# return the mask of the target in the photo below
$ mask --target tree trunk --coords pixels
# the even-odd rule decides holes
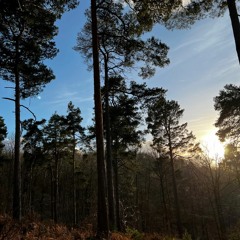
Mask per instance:
[[[116,210],[116,226],[118,230],[118,231],[122,231],[123,230],[121,225],[120,216],[120,207],[119,190],[119,185],[118,170],[117,153],[115,158],[114,165],[114,174],[115,182],[114,180],[115,187],[114,185],[115,194]]]
[[[108,198],[108,202],[109,220],[109,224],[110,230],[115,230],[116,226],[115,205],[114,189],[113,184],[113,174],[112,153],[112,147],[110,123],[109,102],[109,83],[107,58],[105,55],[104,59],[105,77],[105,95],[104,93],[105,101],[105,122],[106,142],[106,152],[107,172],[107,180]]]
[[[240,27],[239,18],[236,6],[236,1],[234,0],[227,0],[231,22],[234,36],[236,49],[238,57],[239,62],[240,64]]]
[[[104,152],[103,129],[102,108],[101,93],[100,78],[99,59],[98,38],[98,34],[96,10],[96,0],[91,0],[91,7],[92,29],[92,35],[93,57],[94,83],[94,92],[95,114],[96,137],[97,151],[97,161],[98,183],[98,212],[97,217],[98,223],[97,230],[97,234],[99,238],[108,237],[109,231],[109,227],[107,207],[106,196],[106,176],[105,169]]]
[[[181,239],[183,235],[183,230],[181,218],[179,202],[178,195],[176,179],[174,165],[173,153],[172,149],[172,145],[171,140],[169,135],[169,148],[170,162],[171,172],[173,183],[173,190],[175,206],[175,211],[177,223],[178,234]]]
[[[54,183],[53,190],[54,188],[53,197],[53,219],[56,224],[58,220],[58,207],[59,191],[59,158],[58,153],[55,153],[55,158],[54,175]]]
[[[213,172],[211,167],[209,163],[209,168],[211,179],[212,188],[213,194],[213,199],[214,208],[213,208],[215,211],[217,227],[218,227],[219,237],[220,240],[226,240],[226,229],[224,219],[222,206],[220,192],[220,186],[219,179],[220,177],[219,169],[215,169],[215,173],[216,175],[214,177],[214,172]]]
[[[171,226],[170,226],[168,213],[166,199],[165,192],[164,183],[164,179],[162,171],[161,170],[160,182],[161,192],[163,204],[164,216],[164,222],[165,228],[167,231],[167,233],[170,233],[171,231]]]
[[[21,205],[21,173],[20,152],[20,136],[21,138],[20,128],[20,79],[18,67],[19,49],[19,41],[17,38],[16,43],[16,51],[15,72],[15,153],[14,164],[13,185],[13,218],[19,220],[21,219],[21,210],[22,212]]]
[[[75,142],[76,142],[75,138],[75,134],[73,134],[73,139],[74,143],[72,155],[73,161],[72,171],[73,177],[73,219],[74,217],[73,221],[73,224],[76,225],[77,223],[77,209],[76,192],[76,186],[75,169],[75,164],[76,166],[75,157],[75,144],[76,146]]]

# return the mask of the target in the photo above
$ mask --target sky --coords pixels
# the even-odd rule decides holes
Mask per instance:
[[[162,87],[167,90],[167,99],[172,100],[176,100],[184,110],[183,122],[188,122],[188,129],[200,140],[210,134],[214,133],[214,124],[219,113],[214,110],[214,103],[213,99],[226,84],[231,84],[239,85],[240,81],[240,70],[236,53],[230,19],[227,11],[224,17],[213,19],[207,19],[199,21],[193,25],[190,29],[182,30],[168,30],[158,24],[147,36],[154,36],[160,39],[170,47],[169,53],[170,65],[162,69],[157,69],[155,76],[150,79],[146,80],[148,87]],[[83,120],[83,127],[92,124],[93,112],[93,73],[87,70],[87,66],[82,56],[72,48],[76,45],[77,34],[81,29],[85,22],[84,12],[88,5],[88,1],[81,1],[81,3],[78,8],[63,15],[62,19],[57,22],[59,29],[59,33],[55,40],[60,53],[52,60],[47,61],[48,66],[52,68],[55,74],[56,78],[44,88],[43,92],[33,98],[28,99],[22,103],[32,111],[40,121],[43,117],[48,120],[55,111],[59,114],[66,114],[67,105],[71,100],[75,106],[81,109]],[[0,114],[4,119],[10,135],[14,133],[14,103],[3,99],[3,97],[13,97],[13,89],[8,88],[11,84],[0,79]],[[129,75],[129,79],[141,83],[144,81],[138,77],[136,72],[132,71]],[[21,120],[33,117],[26,109],[22,108],[21,115]]]

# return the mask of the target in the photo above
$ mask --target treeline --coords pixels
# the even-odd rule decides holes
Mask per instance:
[[[184,112],[176,101],[166,99],[164,88],[148,88],[146,84],[126,83],[128,73],[134,69],[142,79],[153,77],[157,67],[163,68],[170,63],[167,55],[169,47],[154,36],[147,38],[141,37],[157,23],[163,24],[169,29],[190,27],[196,20],[209,16],[219,16],[229,7],[235,39],[239,31],[239,23],[235,1],[223,1],[192,2],[184,5],[182,1],[163,2],[139,0],[133,1],[91,0],[90,8],[86,11],[86,22],[77,39],[75,48],[85,59],[89,68],[93,70],[95,114],[94,125],[85,130],[81,125],[82,119],[80,109],[69,103],[66,115],[53,114],[49,120],[30,119],[25,121],[21,120],[21,100],[39,94],[48,83],[55,78],[53,72],[46,64],[45,60],[54,58],[58,52],[54,40],[58,30],[55,24],[66,11],[76,8],[79,2],[75,0],[60,1],[46,0],[2,0],[0,6],[0,76],[3,80],[13,83],[14,98],[4,98],[15,103],[15,132],[14,141],[7,141],[1,155],[1,212],[11,214],[15,220],[21,220],[22,216],[29,213],[38,213],[43,218],[50,218],[55,221],[73,225],[85,222],[97,223],[98,238],[107,238],[110,231],[121,230],[128,226],[144,231],[160,231],[172,234],[177,233],[179,237],[183,237],[185,229],[195,237],[201,236],[206,239],[226,239],[227,229],[236,223],[238,216],[238,210],[234,204],[238,194],[238,172],[231,169],[237,170],[239,109],[238,104],[229,95],[235,97],[239,90],[237,86],[228,85],[216,100],[215,108],[222,114],[215,125],[220,128],[219,135],[222,140],[230,140],[229,148],[233,154],[220,164],[215,163],[201,152],[192,133],[188,131],[187,124],[179,122]],[[147,132],[152,138],[151,152],[141,152],[140,147]],[[3,119],[0,119],[0,142],[6,137],[6,130]],[[101,77],[104,83],[101,89]]]
[[[186,232],[191,235],[193,239],[227,239],[227,236],[238,236],[239,232],[232,229],[238,222],[240,216],[239,201],[240,188],[239,183],[239,153],[233,141],[226,146],[225,159],[212,158],[202,151],[195,142],[192,133],[187,131],[187,124],[178,123],[184,112],[176,101],[167,101],[161,89],[161,97],[148,97],[148,103],[139,101],[139,95],[134,101],[134,95],[127,93],[120,92],[113,94],[116,98],[110,106],[110,117],[115,119],[112,130],[113,188],[116,207],[116,229],[123,231],[130,228],[145,232],[157,232],[168,235],[174,235],[180,231]],[[23,133],[21,163],[22,193],[21,198],[23,215],[36,214],[43,220],[50,219],[57,223],[63,223],[69,226],[79,226],[89,224],[96,230],[97,216],[97,174],[94,127],[83,128],[81,124],[82,120],[81,111],[70,102],[64,115],[53,114],[49,120],[37,121],[33,119],[26,120],[22,123]],[[1,156],[0,195],[0,213],[5,214],[11,214],[12,208],[12,180],[13,176],[14,148],[13,142],[9,139],[3,148]],[[238,87],[228,84],[215,99],[215,105],[219,109],[226,110],[227,102],[235,100],[236,94],[240,96]],[[142,147],[144,134],[148,130],[153,139],[152,143]],[[3,140],[7,130],[2,119],[1,134]],[[139,130],[144,121],[145,117],[147,129]],[[148,92],[151,90],[141,85],[142,89]],[[223,125],[219,128],[219,133],[227,126]],[[220,115],[222,120],[229,116]],[[233,110],[237,105],[231,104]],[[143,112],[143,106],[145,106],[145,116]],[[238,118],[240,113],[234,112]],[[136,82],[131,84],[136,87]]]

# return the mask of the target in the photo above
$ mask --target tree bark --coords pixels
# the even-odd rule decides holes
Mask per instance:
[[[72,155],[73,163],[72,169],[73,179],[73,219],[74,217],[73,222],[73,224],[76,225],[77,223],[77,209],[76,192],[76,185],[75,170],[76,166],[75,155],[75,150],[76,144],[75,133],[73,133],[73,142],[74,140],[73,149]]]
[[[95,114],[96,137],[97,151],[97,161],[98,183],[98,207],[97,222],[98,220],[97,227],[97,234],[99,238],[108,237],[109,231],[109,227],[107,207],[106,194],[106,176],[105,169],[104,152],[103,129],[102,109],[101,92],[100,78],[99,59],[98,38],[98,34],[96,8],[96,0],[91,0],[91,7],[92,29],[92,35],[93,57],[94,83],[94,92]]]
[[[169,146],[170,164],[172,177],[173,183],[173,190],[175,206],[175,212],[177,223],[178,234],[181,239],[183,235],[183,230],[181,218],[179,202],[178,195],[176,179],[174,165],[173,153],[172,146],[171,138],[169,135]]]
[[[162,197],[163,204],[164,216],[164,222],[165,228],[167,231],[167,233],[170,233],[171,231],[171,226],[170,226],[168,213],[167,204],[165,193],[164,182],[164,178],[162,168],[160,171],[160,190]],[[162,167],[162,162],[161,164],[161,169]]]
[[[235,43],[237,53],[239,62],[240,64],[240,27],[239,18],[236,5],[236,1],[234,0],[227,0],[227,2],[229,10],[230,17],[233,31]]]
[[[118,230],[118,231],[122,231],[123,230],[122,227],[120,217],[120,207],[119,190],[119,186],[118,169],[118,164],[117,153],[115,158],[114,165],[114,174],[115,182],[114,180],[115,187],[114,185],[115,194],[116,210],[116,226]]]
[[[19,40],[17,37],[15,48],[16,46],[16,51],[15,72],[15,154],[14,163],[13,184],[13,218],[19,220],[21,219],[22,212],[21,205],[21,173],[20,152],[20,136],[21,138],[20,123],[20,79],[18,67],[19,61]]]
[[[115,230],[116,228],[116,224],[115,203],[114,190],[113,181],[113,177],[112,150],[111,131],[110,127],[110,123],[109,102],[109,83],[107,58],[105,55],[104,60],[105,80],[105,95],[104,93],[105,101],[105,122],[106,142],[106,152],[107,172],[107,180],[108,198],[108,202],[109,220],[109,224],[110,230]]]

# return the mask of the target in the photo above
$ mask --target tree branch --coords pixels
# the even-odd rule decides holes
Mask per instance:
[[[33,116],[36,122],[36,115],[27,107],[21,104],[20,107],[22,107],[28,110]],[[11,98],[3,97],[3,99],[13,101],[15,102],[16,100]]]

